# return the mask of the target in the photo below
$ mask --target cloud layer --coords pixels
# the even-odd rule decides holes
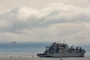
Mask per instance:
[[[54,41],[53,42],[58,40],[62,38],[68,43],[71,44],[82,44],[87,45],[85,44],[90,44],[90,40],[89,42],[90,36],[89,38],[90,34],[90,8],[86,7],[88,8],[73,5],[60,3],[56,3],[58,4],[53,4],[49,6],[48,7],[41,10],[33,9],[35,8],[25,7],[15,8],[5,11],[1,12],[0,15],[0,41],[3,42],[11,41],[24,42],[50,42]]]

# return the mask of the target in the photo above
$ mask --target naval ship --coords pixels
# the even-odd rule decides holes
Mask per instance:
[[[37,56],[40,57],[84,57],[85,51],[82,47],[79,47],[69,46],[65,43],[57,43],[55,42],[50,45],[52,46],[47,46],[45,51],[43,52],[45,53],[38,53]]]

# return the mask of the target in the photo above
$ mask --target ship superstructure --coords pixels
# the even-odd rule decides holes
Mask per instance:
[[[45,53],[37,54],[37,56],[42,57],[84,57],[85,51],[82,47],[75,47],[74,49],[74,46],[68,47],[68,45],[64,43],[57,43],[55,42],[50,45],[52,46],[47,46],[45,51],[43,52]]]

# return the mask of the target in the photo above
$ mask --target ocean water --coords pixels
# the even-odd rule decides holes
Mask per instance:
[[[0,54],[0,60],[62,60],[60,59],[65,60],[90,60],[90,53],[89,55],[84,57],[80,57],[68,58],[41,58],[36,56],[36,54],[25,54],[27,53],[21,54],[17,54],[13,53],[15,54]]]
[[[37,57],[37,53],[40,53],[44,51],[46,46],[51,44],[49,43],[1,43],[0,46],[0,60],[62,60],[60,59],[65,60],[90,60],[90,53],[88,52],[85,54],[85,57],[81,57],[69,58],[43,58]],[[90,50],[86,50],[88,51]],[[87,46],[87,48],[88,48],[88,47]]]
[[[11,53],[30,53],[43,52],[45,50],[45,46],[50,45],[47,43],[0,43],[0,53],[8,53],[6,54]]]

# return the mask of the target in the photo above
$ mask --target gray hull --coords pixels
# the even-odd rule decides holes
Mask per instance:
[[[42,57],[84,57],[85,51],[85,50],[80,47],[77,47],[75,48],[72,46],[69,48],[67,44],[61,43],[54,43],[50,46],[45,48],[47,49],[43,52],[45,53],[39,54],[37,54],[37,56]]]
[[[37,54],[37,56],[42,57],[84,57],[84,53],[80,53],[76,54],[75,53],[67,54],[60,54],[56,53],[58,54],[54,53],[56,54]]]

